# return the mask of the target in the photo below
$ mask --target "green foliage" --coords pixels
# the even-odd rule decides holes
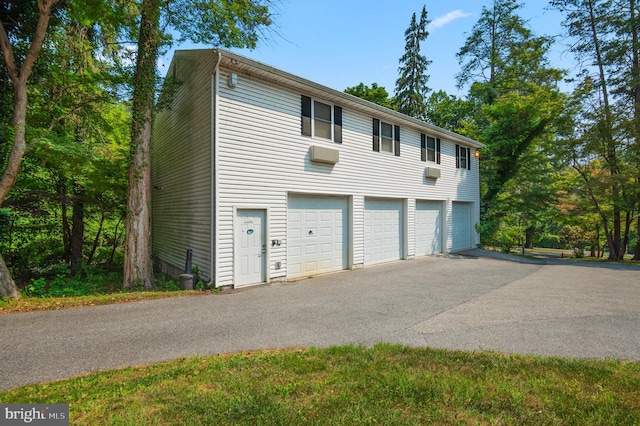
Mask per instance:
[[[426,6],[423,6],[419,22],[416,19],[416,13],[412,15],[411,23],[409,27],[405,32],[405,53],[400,59],[400,64],[399,71],[400,75],[396,82],[395,95],[392,102],[394,109],[407,115],[420,119],[424,119],[426,114],[425,105],[427,94],[430,90],[427,85],[429,77],[426,73],[427,68],[431,62],[425,56],[421,55],[421,42],[425,41],[429,34],[427,27],[430,21],[427,18]]]
[[[559,153],[578,173],[582,179],[581,190],[599,219],[606,238],[611,260],[622,260],[626,250],[625,241],[629,238],[630,227],[625,221],[636,214],[640,205],[640,194],[638,183],[640,168],[640,47],[638,40],[640,33],[637,23],[639,8],[635,1],[624,3],[589,0],[554,0],[551,4],[565,14],[564,26],[572,41],[570,48],[582,66],[572,98],[577,111],[571,132],[566,133],[560,144],[563,149]]]
[[[449,95],[443,90],[433,92],[426,100],[425,107],[425,120],[439,127],[456,132],[463,132],[465,123],[473,119],[474,104],[464,99],[459,98],[454,95]]]
[[[361,83],[357,86],[345,88],[344,92],[366,100],[388,108],[392,108],[391,101],[389,94],[385,88],[380,86],[376,83],[372,83],[371,87],[364,85],[364,83]]]
[[[242,0],[238,1],[222,0],[208,0],[197,2],[189,0],[175,0],[164,3],[166,9],[163,14],[167,24],[175,29],[179,35],[177,42],[181,43],[187,41],[214,46],[255,48],[259,39],[264,35],[264,30],[272,24],[271,15],[268,6],[270,2],[261,0]]]
[[[197,265],[193,265],[192,269],[193,281],[193,288],[196,290],[203,290],[206,288],[206,284],[204,280],[201,276],[201,272],[199,267]]]
[[[43,276],[33,280],[23,289],[28,297],[67,297],[92,295],[110,293],[116,291],[120,286],[122,278],[121,273],[115,272],[107,272],[99,268],[87,266],[83,266],[80,272],[73,277],[69,276],[70,270],[67,264],[60,264],[48,273],[48,277]]]
[[[530,234],[537,229],[546,205],[553,202],[553,192],[550,181],[543,177],[554,169],[542,158],[532,162],[532,158],[543,157],[547,145],[551,145],[558,128],[566,121],[567,100],[557,87],[563,75],[561,71],[548,66],[547,56],[551,42],[551,38],[534,36],[516,12],[523,6],[514,0],[494,0],[489,7],[483,7],[481,16],[458,54],[461,70],[457,77],[459,87],[469,85],[468,105],[473,109],[466,119],[459,120],[460,127],[458,131],[485,144],[480,160],[481,192],[481,221],[485,223],[480,230],[483,243],[505,246],[525,238],[525,232]]]

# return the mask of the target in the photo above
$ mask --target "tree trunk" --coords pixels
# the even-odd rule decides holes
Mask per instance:
[[[66,187],[62,181],[62,177],[56,185],[57,194],[61,201],[61,219],[62,233],[63,249],[64,249],[63,256],[63,260],[68,264],[71,260],[71,246],[70,242],[71,236],[71,228],[69,224],[67,208],[67,200]]]
[[[599,229],[599,224],[596,228],[594,235],[592,238],[591,243],[591,247],[590,256],[593,257],[598,257],[599,245],[600,234]]]
[[[98,246],[102,232],[105,220],[105,216],[106,214],[104,206],[101,212],[101,217],[99,227],[95,237],[94,240],[92,247],[87,259],[87,265],[90,265],[93,261],[94,256]]]
[[[609,256],[609,260],[622,260],[624,253],[622,253],[621,226],[621,214],[620,207],[618,207],[618,201],[620,198],[619,194],[614,188],[613,201],[614,205],[613,212],[613,233],[611,236]]]
[[[631,19],[632,45],[632,82],[634,109],[634,122],[636,158],[636,173],[640,175],[640,49],[639,30],[636,13],[636,0],[630,0],[629,7]],[[637,228],[638,237],[632,260],[640,260],[640,215],[638,215]],[[637,200],[638,209],[640,212],[640,194]],[[640,178],[636,177],[637,184],[640,183]]]
[[[525,234],[525,248],[530,249],[534,248],[533,247],[533,238],[535,229],[532,227],[530,227],[526,229]]]
[[[132,127],[129,172],[129,188],[127,206],[124,273],[123,288],[131,288],[141,286],[148,290],[153,287],[151,262],[150,227],[151,176],[150,152],[156,73],[156,64],[158,55],[160,10],[160,0],[143,0],[141,7],[141,17],[135,78],[132,105]]]
[[[108,265],[109,271],[113,267],[114,259],[118,243],[118,229],[124,217],[121,216],[115,227],[114,234],[112,249],[109,260]]]
[[[26,113],[28,100],[27,95],[27,81],[42,47],[48,25],[52,7],[59,0],[38,0],[39,18],[25,58],[21,66],[16,63],[13,48],[3,25],[0,20],[0,48],[7,70],[12,82],[13,90],[13,103],[12,126],[15,132],[12,148],[3,173],[0,179],[0,207],[15,183],[17,178],[26,147],[25,133],[26,129]],[[0,254],[0,297],[7,297],[20,298],[20,293],[15,284],[3,259]]]
[[[0,297],[8,297],[12,298],[19,299],[21,295],[20,292],[14,282],[1,254],[0,255]]]
[[[640,216],[638,217],[637,228],[637,239],[636,246],[634,251],[634,255],[632,259],[633,260],[638,261],[636,260],[640,260]]]
[[[74,195],[72,218],[72,229],[70,245],[71,247],[71,260],[70,264],[71,268],[71,275],[74,276],[82,266],[83,260],[82,252],[84,240],[84,204],[82,200],[83,191],[81,188],[77,188]]]

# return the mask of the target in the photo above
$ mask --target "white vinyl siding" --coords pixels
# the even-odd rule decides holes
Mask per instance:
[[[455,166],[455,144],[442,139],[441,168],[442,176],[435,182],[424,177],[424,163],[420,161],[421,139],[420,134],[425,130],[402,126],[402,156],[385,156],[371,150],[371,114],[343,106],[343,143],[331,147],[340,151],[340,161],[334,165],[311,163],[309,154],[310,146],[317,142],[300,134],[300,92],[288,89],[239,74],[239,83],[234,90],[221,83],[219,98],[219,141],[218,156],[219,198],[218,285],[233,284],[233,241],[232,218],[233,207],[240,208],[244,206],[270,208],[270,234],[267,240],[283,240],[283,245],[270,248],[270,279],[287,277],[287,194],[352,196],[352,267],[364,264],[364,197],[416,199],[428,196],[434,199],[476,201],[478,188],[477,167],[463,174]],[[220,81],[227,81],[227,70],[221,69]],[[279,269],[275,268],[276,261],[283,266]]]
[[[194,263],[211,273],[217,286],[234,285],[234,213],[246,209],[266,211],[266,282],[283,279],[294,273],[288,264],[288,200],[292,197],[334,197],[346,200],[348,208],[348,223],[344,226],[349,238],[346,268],[358,268],[365,264],[365,199],[395,199],[402,203],[398,258],[410,259],[416,254],[415,226],[416,200],[442,200],[443,252],[452,248],[452,205],[454,201],[471,203],[473,225],[479,221],[479,184],[477,160],[473,155],[471,170],[456,169],[455,145],[462,142],[454,135],[432,129],[423,123],[373,105],[363,104],[346,95],[282,73],[278,74],[262,65],[242,60],[232,63],[223,50],[221,67],[216,68],[217,51],[186,51],[178,53],[173,61],[191,72],[177,73],[182,82],[171,110],[159,113],[154,136],[154,182],[153,205],[154,254],[178,266],[183,265],[186,248],[194,248]],[[332,106],[340,110],[340,144],[321,138],[304,136],[301,131],[301,100],[306,97]],[[401,134],[398,143],[403,155],[382,155],[372,149],[372,120],[393,125]],[[421,133],[441,139],[441,164],[428,164],[440,170],[440,178],[425,178],[425,163],[421,161]],[[311,147],[318,145],[338,151],[340,160],[335,164],[311,162]],[[234,88],[227,85],[231,66],[238,78]],[[211,97],[211,80],[220,81],[215,97]],[[216,249],[215,271],[209,269],[212,260],[211,245]],[[216,128],[211,128],[211,118],[214,113]],[[212,199],[211,188],[215,182],[216,194]],[[193,63],[183,62],[193,56]],[[211,229],[212,221],[215,225],[215,235]],[[477,240],[477,233],[473,232],[471,238]],[[215,154],[215,165],[209,162]],[[210,148],[214,139],[214,153]]]
[[[211,99],[211,70],[214,62],[212,57],[199,55],[183,54],[176,56],[172,66],[176,67],[176,77],[181,83],[170,106],[158,113],[154,127],[152,145],[152,247],[153,255],[181,270],[185,267],[186,249],[193,249],[193,265],[197,266],[204,277],[211,278],[212,242],[211,217],[212,196],[211,149],[211,122],[212,118]]]

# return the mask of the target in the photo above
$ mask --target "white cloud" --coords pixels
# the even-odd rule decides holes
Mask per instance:
[[[445,15],[438,17],[430,22],[428,26],[428,30],[432,31],[442,27],[457,19],[471,16],[471,13],[466,13],[459,9],[450,12]]]

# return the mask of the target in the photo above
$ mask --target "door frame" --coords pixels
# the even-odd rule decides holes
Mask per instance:
[[[239,207],[233,206],[233,288],[254,286],[270,282],[269,266],[270,264],[270,245],[268,244],[269,226],[269,209],[263,206],[245,206]],[[264,249],[264,253],[262,265],[262,273],[264,280],[260,282],[243,284],[239,284],[239,262],[238,258],[239,252],[237,248],[237,230],[240,225],[239,221],[238,212],[252,211],[259,212],[263,216],[262,231],[262,242]]]

